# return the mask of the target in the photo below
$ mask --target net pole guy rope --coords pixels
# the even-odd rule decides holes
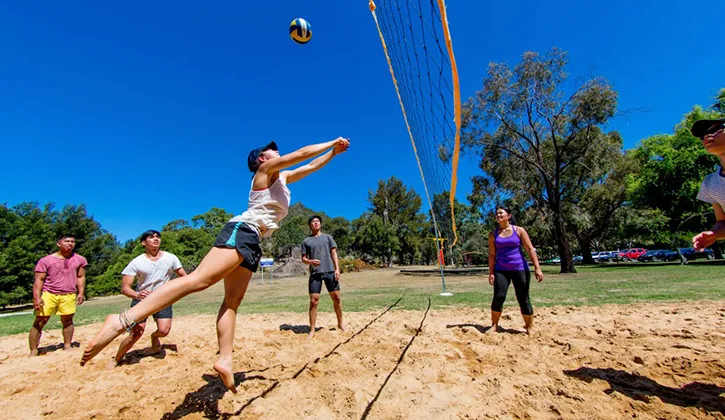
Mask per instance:
[[[369,0],[369,7],[376,25],[383,49],[399,101],[405,122],[406,126],[423,183],[424,188],[427,201],[431,210],[431,217],[433,221],[436,238],[440,238],[440,234],[430,198],[424,174],[420,161],[417,149],[408,119],[406,110],[404,106],[396,78],[388,52],[387,45],[379,25],[378,19],[375,11],[376,7],[373,0]],[[439,266],[443,289],[442,296],[450,296],[453,294],[446,292],[443,266],[439,262]],[[437,253],[440,254],[440,245],[438,240],[436,240]]]

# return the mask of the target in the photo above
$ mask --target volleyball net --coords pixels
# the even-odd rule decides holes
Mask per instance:
[[[454,206],[457,182],[457,174],[460,144],[461,104],[458,76],[444,0],[370,0],[369,4],[387,61],[423,183],[438,246],[454,247],[458,238]],[[442,195],[447,198],[448,208],[443,208]]]

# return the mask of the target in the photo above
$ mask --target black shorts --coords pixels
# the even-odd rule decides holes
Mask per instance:
[[[253,272],[257,272],[262,254],[259,235],[256,231],[244,222],[229,222],[223,228],[217,237],[215,242],[214,247],[227,248],[235,248],[243,258],[243,262],[239,265]]]
[[[153,315],[154,320],[163,319],[169,319],[173,318],[173,309],[171,305],[154,314]],[[141,300],[133,299],[132,298],[131,307],[133,307],[138,304]],[[146,322],[148,318],[144,318],[143,320],[137,322],[138,324]]]
[[[340,289],[339,282],[335,278],[335,272],[327,272],[325,273],[319,273],[311,274],[309,280],[309,285],[308,289],[310,294],[319,294],[321,291],[323,281],[328,292],[339,291]]]

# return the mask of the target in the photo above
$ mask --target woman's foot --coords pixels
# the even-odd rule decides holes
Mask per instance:
[[[94,339],[90,341],[85,350],[79,365],[83,366],[100,352],[104,348],[124,331],[124,327],[122,325],[118,315],[109,315],[106,319],[101,329],[94,338]]]
[[[533,323],[533,315],[523,315],[523,318],[525,323],[524,328],[526,331],[527,335],[532,336],[533,336],[534,332]]]
[[[237,391],[236,386],[232,369],[232,364],[231,360],[227,361],[220,359],[213,366],[214,370],[218,373],[221,380],[227,389],[236,395]]]

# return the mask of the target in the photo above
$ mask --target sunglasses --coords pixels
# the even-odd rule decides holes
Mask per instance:
[[[711,127],[703,133],[702,137],[700,138],[703,138],[709,135],[714,135],[721,131],[725,129],[725,123],[720,123],[722,124],[717,124]]]

